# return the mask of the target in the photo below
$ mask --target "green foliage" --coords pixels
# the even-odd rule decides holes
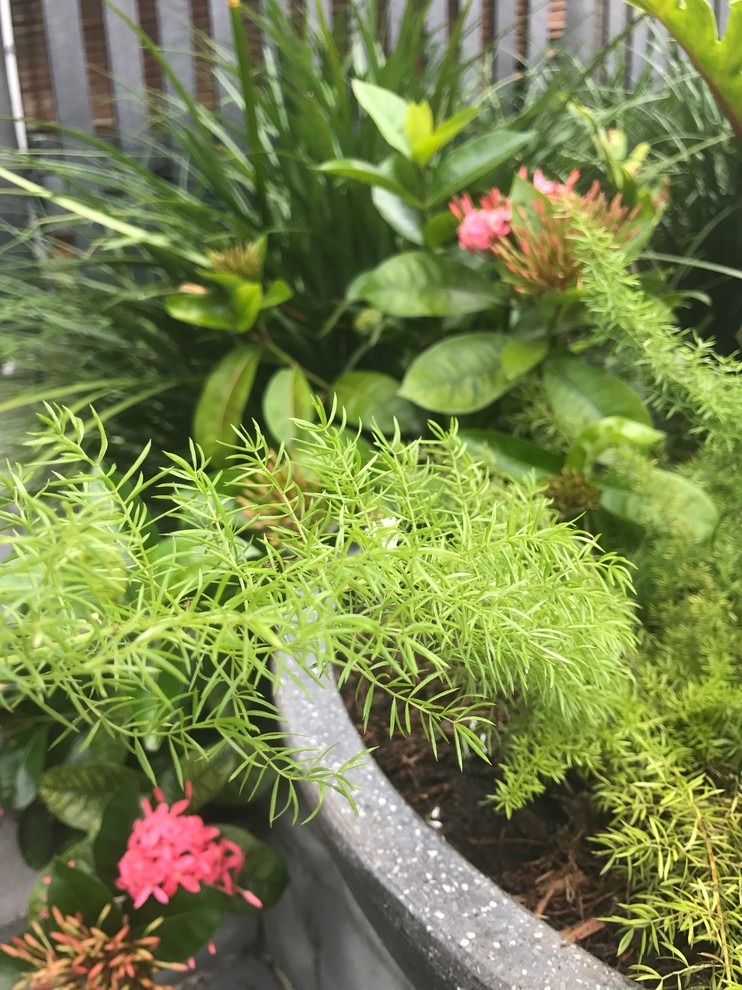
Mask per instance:
[[[626,272],[625,260],[607,235],[575,216],[575,230],[579,238],[576,249],[583,266],[583,301],[594,326],[591,338],[594,343],[610,343],[615,354],[625,363],[644,372],[651,383],[653,402],[669,414],[680,412],[685,415],[694,432],[711,431],[714,445],[723,445],[735,452],[742,440],[742,393],[739,361],[716,354],[711,344],[686,334],[672,322],[670,311],[664,302],[641,291],[638,276]]]
[[[656,17],[670,32],[673,38],[681,44],[710,87],[722,110],[732,125],[739,140],[742,141],[742,81],[740,77],[739,54],[742,47],[742,8],[736,0],[730,0],[728,19],[724,35],[720,35],[712,6],[705,0],[686,0],[682,4],[668,0],[631,0],[634,5]]]
[[[30,703],[52,720],[79,731],[98,725],[125,741],[150,775],[160,749],[179,761],[202,752],[206,740],[220,740],[237,758],[234,774],[252,772],[251,786],[275,773],[274,811],[281,777],[289,784],[286,806],[296,809],[295,782],[309,779],[349,794],[345,768],[329,769],[321,754],[293,753],[281,745],[276,713],[262,686],[282,673],[269,662],[290,641],[294,658],[318,656],[317,678],[338,667],[341,681],[353,671],[395,699],[393,725],[404,730],[412,708],[422,711],[432,740],[450,721],[458,749],[481,747],[469,724],[471,712],[508,697],[524,711],[547,711],[566,728],[609,720],[609,701],[628,677],[622,656],[632,643],[627,572],[619,560],[599,553],[592,539],[554,521],[543,496],[494,486],[451,434],[407,444],[378,436],[372,458],[363,465],[357,442],[326,422],[304,423],[297,445],[303,467],[317,482],[299,516],[291,472],[283,472],[262,439],[243,438],[230,457],[230,489],[236,496],[256,477],[271,476],[286,519],[258,559],[250,551],[248,528],[276,510],[272,502],[253,502],[249,520],[234,498],[221,494],[228,479],[211,478],[200,463],[173,456],[156,480],[145,484],[134,467],[125,486],[104,463],[106,441],[100,426],[94,450],[87,454],[83,425],[69,414],[49,413],[46,430],[33,442],[39,465],[11,471],[3,481],[9,508],[3,514],[14,553],[3,565],[1,703],[8,713]],[[164,506],[156,521],[161,528],[175,529],[178,539],[155,542],[139,497],[145,491]],[[200,567],[182,568],[184,548],[199,547]],[[432,699],[424,699],[424,684],[439,684]],[[96,770],[92,765],[78,768],[85,779]],[[53,778],[70,782],[71,767]],[[393,535],[380,522],[394,517]]]
[[[343,185],[316,168],[330,157],[380,161],[386,145],[373,122],[352,96],[351,83],[386,91],[404,90],[418,108],[418,121],[410,123],[419,161],[437,159],[475,115],[461,103],[466,63],[454,56],[456,41],[438,51],[433,44],[423,65],[419,58],[425,31],[425,11],[410,7],[402,20],[394,52],[385,55],[378,43],[375,5],[365,5],[352,13],[354,44],[347,49],[323,21],[297,25],[277,0],[270,0],[262,14],[236,7],[231,8],[236,60],[228,61],[214,49],[209,64],[227,97],[213,110],[190,98],[158,46],[140,32],[141,41],[169,79],[176,97],[166,99],[141,152],[131,156],[91,136],[75,135],[77,152],[5,156],[2,174],[20,190],[39,217],[31,232],[18,231],[19,244],[32,239],[36,257],[28,262],[23,254],[4,255],[1,315],[4,325],[4,358],[31,402],[28,378],[39,382],[34,394],[55,399],[55,389],[75,388],[81,402],[103,403],[107,379],[111,382],[112,441],[135,456],[143,428],[168,449],[184,452],[195,399],[211,373],[247,333],[262,355],[245,413],[245,420],[262,417],[264,390],[275,369],[293,369],[328,396],[328,384],[345,371],[359,341],[348,314],[329,320],[353,278],[377,265],[393,251],[395,235],[362,186]],[[245,17],[255,17],[270,50],[264,60],[254,61],[245,42]],[[288,404],[271,403],[271,429],[277,442],[291,432],[290,422],[277,416]],[[260,268],[235,270],[235,264],[253,243],[263,244]],[[205,409],[200,410],[197,433],[209,447],[208,433],[224,437],[218,409],[214,425],[204,430]],[[55,180],[45,185],[28,178],[29,171]],[[427,106],[435,123],[427,131]]]

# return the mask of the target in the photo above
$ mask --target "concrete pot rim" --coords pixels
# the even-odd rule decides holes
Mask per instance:
[[[315,820],[366,916],[414,985],[424,990],[621,990],[636,986],[579,947],[570,943],[516,902],[469,863],[406,804],[371,758],[346,775],[358,789],[354,794],[358,815],[341,795],[329,789]],[[323,763],[338,769],[362,751],[362,745],[333,682],[320,686],[286,655],[277,661],[282,673],[275,691],[289,747],[324,752]],[[304,794],[310,805],[316,804],[317,785],[304,785]]]

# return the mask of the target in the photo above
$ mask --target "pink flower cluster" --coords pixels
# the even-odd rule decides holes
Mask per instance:
[[[510,199],[502,196],[500,190],[496,188],[480,199],[480,206],[476,207],[468,194],[453,198],[449,206],[450,210],[460,222],[457,230],[459,246],[470,253],[490,250],[497,241],[505,237],[511,232],[512,220],[512,209]],[[572,194],[579,175],[578,169],[572,172],[565,183],[547,179],[541,170],[535,170],[532,182],[537,191],[552,200],[562,196]],[[523,167],[519,173],[521,179],[528,180],[527,170]]]
[[[221,838],[218,828],[206,825],[200,816],[183,814],[190,805],[191,787],[187,785],[185,799],[168,806],[161,791],[156,788],[154,795],[158,802],[154,808],[147,799],[143,803],[144,816],[135,821],[124,855],[118,864],[119,874],[116,886],[132,898],[135,908],[139,908],[150,896],[165,905],[180,887],[192,893],[199,892],[202,882],[230,895],[240,894],[251,905],[259,908],[263,905],[253,893],[238,888],[235,879],[244,867],[244,853],[234,842]]]

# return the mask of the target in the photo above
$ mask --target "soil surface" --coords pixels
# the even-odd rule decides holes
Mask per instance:
[[[463,774],[458,764],[454,746],[439,745],[437,759],[419,723],[414,725],[412,735],[389,738],[389,699],[381,690],[375,693],[368,728],[364,733],[361,715],[363,698],[356,700],[352,683],[342,690],[346,706],[362,738],[387,777],[403,798],[470,862],[544,921],[609,965],[628,975],[637,955],[630,949],[618,957],[619,929],[599,919],[622,914],[620,904],[628,899],[627,887],[617,874],[600,875],[603,863],[588,840],[604,824],[595,816],[587,793],[578,782],[555,787],[509,819],[494,812],[489,796],[494,793],[498,770],[474,756],[465,763]]]

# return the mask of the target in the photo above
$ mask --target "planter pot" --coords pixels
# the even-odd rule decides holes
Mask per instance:
[[[273,957],[300,990],[322,990],[342,986],[357,990],[377,985],[385,990],[624,990],[636,986],[536,918],[471,865],[406,804],[371,759],[349,776],[356,786],[357,816],[345,799],[329,790],[318,814],[309,824],[293,826],[279,818],[275,841],[289,861],[292,894],[266,918],[268,945]],[[338,768],[361,751],[362,744],[334,686],[319,688],[298,669],[290,670],[296,682],[285,676],[276,692],[290,748],[332,750],[324,758]],[[308,808],[317,802],[314,784],[303,792]]]

